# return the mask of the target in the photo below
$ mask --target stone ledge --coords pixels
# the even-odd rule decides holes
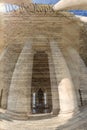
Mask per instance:
[[[5,113],[6,117],[16,120],[28,120],[28,114],[26,113],[18,113],[7,110]]]

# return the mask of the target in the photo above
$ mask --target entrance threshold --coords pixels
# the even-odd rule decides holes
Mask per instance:
[[[52,114],[54,113],[43,113],[39,114],[35,114],[29,115],[29,119],[34,120],[35,120],[48,119],[49,118],[56,117]]]

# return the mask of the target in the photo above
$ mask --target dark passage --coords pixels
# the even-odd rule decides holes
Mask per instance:
[[[52,110],[52,98],[51,91],[50,78],[49,67],[48,60],[48,56],[45,52],[41,51],[37,52],[34,56],[33,63],[33,67],[32,82],[32,105],[31,103],[32,107],[32,112],[33,114],[40,113],[50,113]]]

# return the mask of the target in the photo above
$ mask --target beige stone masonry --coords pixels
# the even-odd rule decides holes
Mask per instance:
[[[54,115],[58,114],[60,108],[59,107],[59,98],[58,91],[56,78],[54,66],[51,56],[51,53],[48,58],[50,59],[48,59],[49,61],[50,77],[51,87],[52,97],[52,112]]]
[[[19,56],[20,52],[22,48],[22,45],[16,44],[11,44],[13,45],[9,45],[4,51],[0,58],[0,75],[1,73],[0,78],[0,94],[3,89],[2,97],[1,102],[2,103],[0,103],[2,108],[6,109],[7,107],[8,94],[11,81],[12,76],[15,66],[16,63]]]
[[[24,47],[18,59],[18,61],[15,68],[13,75],[11,84],[9,92],[8,100],[7,113],[11,116],[16,119],[26,119],[29,117],[27,116],[31,114],[31,86],[32,70],[33,57],[32,52],[32,43],[33,42],[29,41],[24,45]]]
[[[78,112],[78,107],[76,95],[73,84],[70,73],[64,58],[58,46],[57,42],[55,42],[54,40],[50,42],[51,52],[52,50],[52,55],[54,63],[56,76],[58,85],[59,98],[60,104],[60,111],[59,116],[64,117],[66,117],[66,115],[68,119],[68,117],[70,118],[75,114]]]

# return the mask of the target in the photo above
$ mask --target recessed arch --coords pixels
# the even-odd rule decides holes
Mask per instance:
[[[33,63],[32,78],[32,100],[31,98],[32,102],[31,100],[32,111],[33,115],[35,112],[35,114],[40,113],[50,113],[52,110],[52,97],[51,90],[50,75],[49,70],[48,55],[45,51],[38,50],[38,51],[34,53]]]

